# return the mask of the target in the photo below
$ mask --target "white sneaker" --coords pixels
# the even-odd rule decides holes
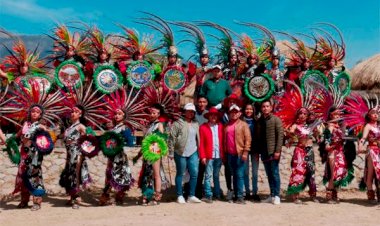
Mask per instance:
[[[201,203],[202,201],[198,199],[198,198],[194,196],[190,196],[188,199],[188,202],[191,203]]]
[[[282,202],[281,201],[279,196],[275,196],[274,199],[273,203],[274,205],[278,205]]]
[[[263,203],[273,203],[274,201],[274,197],[269,196],[269,197],[263,200],[260,201]]]
[[[183,196],[179,196],[177,199],[177,203],[182,204],[186,204],[186,202]]]

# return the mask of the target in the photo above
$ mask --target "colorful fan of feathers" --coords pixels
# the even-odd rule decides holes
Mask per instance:
[[[347,97],[346,98],[344,106],[344,116],[345,122],[346,124],[349,128],[354,130],[355,135],[358,135],[363,129],[366,122],[365,118],[368,112],[372,109],[376,109],[378,113],[380,113],[379,102],[379,98],[377,95],[375,98],[375,102],[371,102],[369,96],[367,95],[361,95],[358,93],[352,93]]]
[[[103,124],[112,121],[106,116],[107,112],[106,108],[107,102],[103,101],[105,94],[102,94],[94,87],[92,79],[89,83],[82,84],[77,88],[73,87],[67,92],[61,91],[66,98],[64,100],[65,105],[71,109],[76,106],[80,105],[79,106],[83,107],[84,111],[83,115],[85,119],[89,124],[88,126],[95,127],[101,130],[103,130],[101,126]]]
[[[44,120],[50,124],[53,124],[57,122],[61,121],[62,116],[69,111],[69,108],[65,105],[64,101],[65,97],[58,91],[48,94],[43,87],[41,88],[40,84],[33,80],[28,81],[29,85],[28,87],[21,85],[15,84],[11,92],[13,99],[8,105],[13,108],[18,108],[21,110],[8,116],[16,119],[20,121],[24,121],[27,117],[29,111],[31,107],[36,105],[40,106],[43,110],[42,120]]]
[[[125,122],[130,129],[135,130],[143,130],[148,123],[148,117],[147,110],[148,106],[143,103],[145,103],[141,97],[141,89],[137,90],[136,91],[133,86],[130,89],[123,87],[112,93],[106,96],[105,96],[104,100],[107,104],[108,111],[106,117],[113,120],[118,109],[123,111],[125,115]]]
[[[179,99],[176,92],[170,91],[166,89],[160,89],[156,88],[152,83],[151,85],[146,87],[142,89],[143,101],[144,105],[150,107],[151,107],[155,104],[160,104],[163,108],[164,112],[164,116],[162,117],[166,117],[171,120],[175,120],[179,118],[180,116]]]

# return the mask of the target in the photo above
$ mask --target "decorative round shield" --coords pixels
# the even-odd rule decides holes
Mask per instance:
[[[141,148],[144,159],[152,163],[153,163],[160,159],[161,157],[166,155],[168,151],[168,147],[167,144],[164,139],[160,136],[156,134],[151,134],[144,138],[142,142]]]
[[[119,70],[117,70],[114,66],[110,65],[103,65],[97,67],[94,73],[94,76],[95,84],[98,90],[105,94],[108,94],[113,92],[122,86],[123,82],[123,78]]]
[[[41,92],[42,93],[47,93],[51,90],[52,86],[53,88],[54,80],[48,76],[44,74],[34,73],[34,74],[26,76],[26,77],[22,79],[22,81],[25,87],[30,87],[30,82],[35,82],[39,85],[39,89]]]
[[[136,88],[140,88],[149,82],[154,79],[155,75],[154,71],[151,65],[146,61],[133,61],[129,66],[127,70],[127,80],[130,85]]]
[[[92,135],[85,135],[81,137],[80,138],[78,141],[79,146],[82,154],[87,157],[91,158],[97,155],[100,149],[99,148],[99,143],[96,137]]]
[[[81,66],[76,62],[71,60],[69,61],[65,61],[63,62],[56,68],[55,73],[55,79],[57,83],[60,87],[67,87],[69,88],[76,87],[78,88],[81,83],[84,79],[84,75]]]
[[[333,82],[334,87],[338,90],[340,90],[343,96],[346,96],[350,94],[351,88],[351,79],[349,75],[345,72],[344,71],[340,73],[336,76]]]
[[[184,90],[186,86],[187,81],[187,77],[185,73],[182,68],[178,66],[173,66],[175,67],[168,67],[163,73],[163,81],[164,87],[168,89],[173,91],[180,92]]]
[[[245,94],[253,101],[260,102],[269,98],[270,98],[273,93],[275,88],[274,83],[270,75],[266,74],[263,74],[249,78],[246,79],[244,87]]]
[[[108,157],[113,157],[123,151],[124,141],[124,139],[121,134],[112,131],[108,131],[103,134],[100,139],[100,146],[102,150],[104,155]]]
[[[32,138],[32,143],[39,153],[43,155],[47,155],[51,153],[52,152],[54,147],[54,143],[49,133],[48,132],[41,129],[39,129],[35,131]]]
[[[329,83],[328,82],[328,78],[321,72],[317,70],[308,70],[305,75],[301,78],[300,85],[302,91],[305,95],[306,90],[310,88],[322,85],[327,88]]]

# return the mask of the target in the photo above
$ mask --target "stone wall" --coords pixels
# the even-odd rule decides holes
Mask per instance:
[[[45,186],[49,194],[64,194],[64,189],[60,187],[58,183],[60,174],[64,167],[66,155],[66,152],[64,148],[56,148],[52,153],[44,158],[43,165],[43,173]],[[17,166],[11,163],[5,152],[0,152],[0,196],[8,194],[12,192],[14,188],[14,183],[17,172]],[[106,159],[102,153],[97,156],[88,160],[89,168],[93,181],[93,186],[100,188],[104,187],[105,175]],[[281,188],[283,191],[287,189],[290,173],[290,163],[293,151],[294,148],[285,148],[284,146],[280,162],[281,184]],[[364,163],[364,155],[359,154],[354,162],[355,168],[355,180],[346,188],[357,188],[363,173]],[[315,145],[314,150],[316,158],[316,164],[317,168],[316,175],[316,181],[318,190],[323,191],[324,187],[322,183],[322,178],[324,170],[324,165],[321,163],[317,147]],[[259,174],[259,191],[269,190],[268,184],[263,165],[260,161]],[[164,158],[163,162],[167,176],[171,175],[171,180],[174,185],[175,169],[175,162]],[[132,158],[137,155],[139,148],[128,148],[128,156],[132,166]],[[141,160],[132,167],[133,174],[136,179],[141,168],[142,162]],[[221,173],[221,185],[223,190],[226,190],[224,175],[224,171],[222,168]]]

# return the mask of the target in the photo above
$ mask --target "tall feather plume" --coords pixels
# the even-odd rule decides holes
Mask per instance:
[[[141,17],[135,22],[149,27],[159,32],[164,36],[161,40],[161,44],[160,48],[163,47],[167,49],[169,54],[169,51],[170,47],[175,46],[174,37],[173,32],[169,25],[165,20],[158,16],[154,14],[146,12],[140,12],[146,16],[147,17]]]
[[[221,32],[223,36],[222,37],[212,36],[212,37],[216,38],[219,42],[219,46],[217,47],[220,53],[216,56],[219,58],[219,63],[222,63],[227,64],[228,62],[228,56],[230,52],[233,48],[238,51],[237,47],[235,46],[231,33],[233,32],[228,29],[218,24],[208,21],[199,21],[196,23],[200,26],[202,26],[211,27]]]

